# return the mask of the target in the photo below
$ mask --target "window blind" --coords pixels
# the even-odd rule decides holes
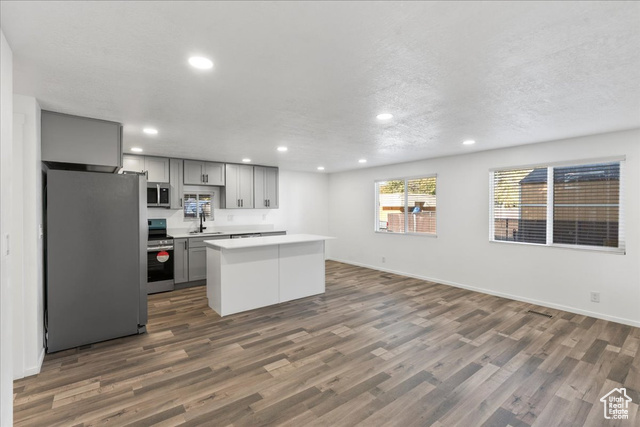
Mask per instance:
[[[624,225],[621,207],[623,195],[622,176],[624,161],[617,161],[578,165],[499,170],[492,172],[492,241],[511,241],[528,243],[568,245],[576,246],[624,249]]]
[[[566,244],[608,247],[619,247],[620,181],[620,162],[564,167],[557,167],[553,169],[554,184],[553,203],[553,243]]]
[[[494,240],[523,242],[545,244],[546,240],[547,212],[547,168],[536,168],[534,169],[514,169],[497,171],[493,173],[493,216]]]

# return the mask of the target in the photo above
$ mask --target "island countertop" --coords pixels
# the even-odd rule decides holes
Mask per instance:
[[[292,235],[271,236],[237,239],[209,240],[205,240],[204,242],[206,246],[216,249],[226,249],[228,250],[246,248],[276,245],[282,245],[300,243],[335,239],[335,237],[307,234],[290,234]]]

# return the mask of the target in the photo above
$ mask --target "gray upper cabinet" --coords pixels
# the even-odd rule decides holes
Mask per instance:
[[[254,180],[255,208],[278,209],[278,168],[271,167],[255,166],[254,169]]]
[[[64,114],[43,110],[41,117],[41,131],[42,161],[52,168],[109,172],[115,172],[122,167],[122,127],[120,123]]]
[[[221,186],[225,185],[225,163],[204,162],[204,168],[206,180],[205,184],[208,185]]]
[[[169,163],[170,165],[170,177],[169,182],[171,187],[170,196],[170,209],[183,209],[183,161],[180,159],[170,159]]]
[[[223,186],[225,185],[224,163],[207,162],[188,160],[184,160],[184,185],[200,185]]]
[[[166,183],[170,183],[170,160],[166,158],[155,157],[151,157],[145,156],[145,170],[147,173],[147,179],[149,182]]]
[[[123,157],[123,170],[133,172],[144,172],[144,156],[126,155],[126,153]]]
[[[170,161],[168,158],[132,155],[126,154],[122,156],[123,158],[123,165],[122,169],[126,171],[146,173],[148,182],[165,183],[170,183]]]
[[[250,209],[254,207],[254,180],[253,176],[254,170],[254,166],[233,164],[226,164],[226,185],[223,192],[225,197],[220,198],[224,208]]]
[[[201,185],[204,183],[204,179],[203,162],[188,160],[184,160],[184,181],[183,181],[185,185]]]

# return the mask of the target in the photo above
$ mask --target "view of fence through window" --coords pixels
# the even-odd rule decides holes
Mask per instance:
[[[619,208],[620,186],[620,163],[610,163],[608,164],[597,164],[569,167],[558,167],[553,170],[554,188],[553,243],[613,247],[619,247]]]
[[[620,162],[571,166],[502,170],[493,172],[493,240],[531,243],[624,248],[620,240]],[[553,205],[548,210],[547,201],[548,191],[552,191]],[[547,231],[554,237],[547,242]],[[548,182],[549,171],[553,177],[552,182]]]
[[[377,200],[377,231],[393,233],[417,233],[436,234],[436,176],[429,177],[384,181],[376,182]]]
[[[211,213],[211,201],[212,197],[211,194],[187,194],[189,193],[183,195],[184,199],[184,204],[183,202],[184,210],[184,218],[197,218],[199,213],[203,211],[206,217],[210,219]]]

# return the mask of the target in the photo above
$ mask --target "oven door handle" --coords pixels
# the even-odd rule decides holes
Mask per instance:
[[[165,251],[174,250],[174,246],[172,245],[168,246],[150,247],[147,248],[147,252]]]

